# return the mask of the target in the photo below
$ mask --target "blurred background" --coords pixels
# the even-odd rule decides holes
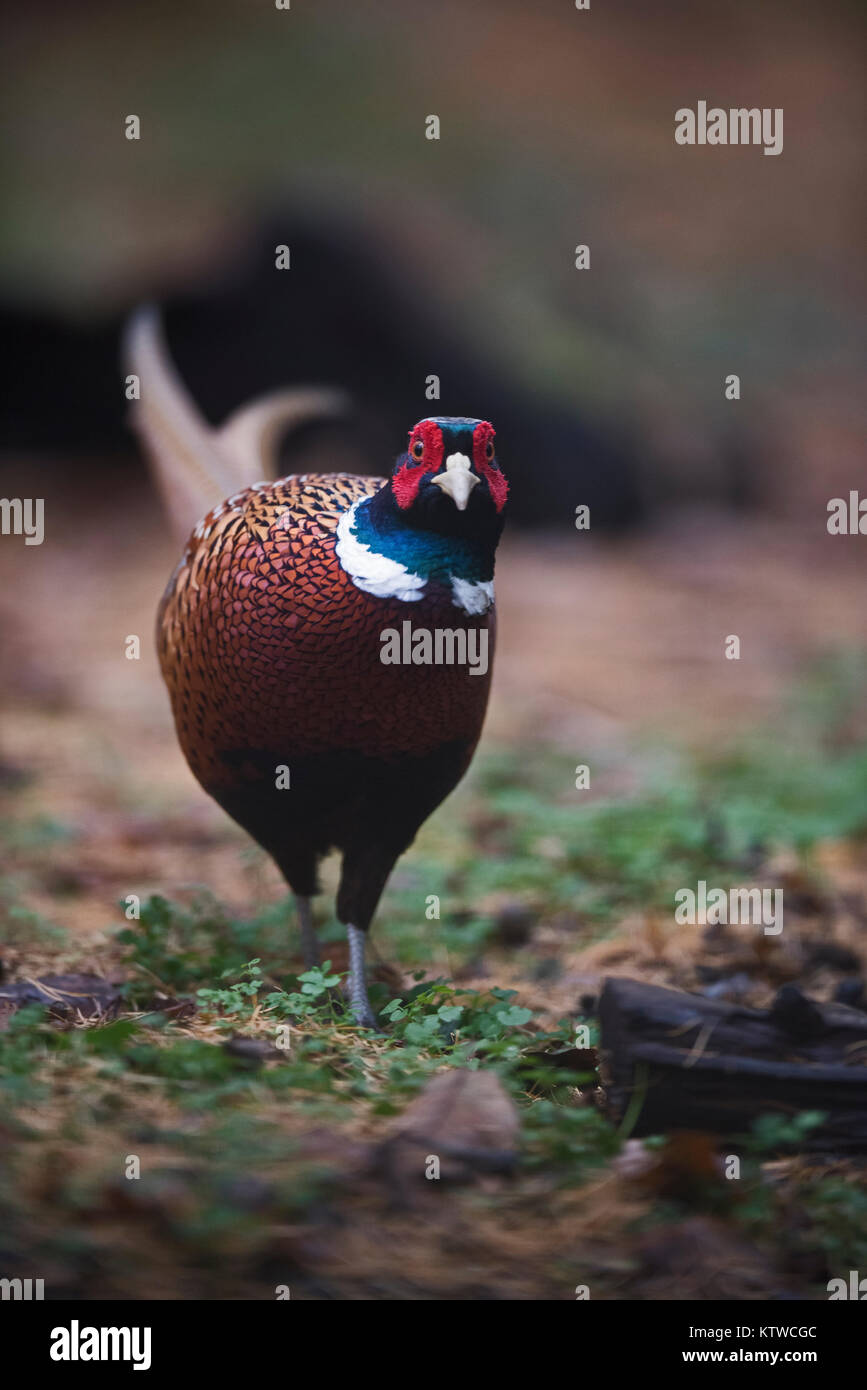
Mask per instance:
[[[480,771],[432,823],[384,911],[380,950],[401,963],[509,983],[552,1018],[613,969],[698,989],[709,986],[693,946],[663,947],[651,915],[683,880],[683,847],[736,873],[796,852],[824,845],[826,873],[842,875],[849,907],[832,918],[862,974],[865,868],[865,537],[827,535],[827,500],[867,486],[864,464],[863,6],[841,0],[594,5],[581,13],[567,0],[293,2],[285,12],[264,0],[152,0],[148,5],[47,1],[6,9],[3,52],[6,206],[0,238],[0,334],[6,345],[0,424],[2,496],[45,498],[45,544],[0,537],[0,636],[4,653],[0,766],[7,851],[2,891],[4,958],[17,974],[53,966],[117,970],[117,900],[130,891],[184,900],[203,884],[233,913],[248,914],[282,898],[277,873],[199,791],[178,752],[151,642],[155,609],[178,553],[126,421],[118,337],[129,312],[146,300],[163,306],[171,351],[196,400],[213,423],[257,393],[285,384],[338,385],[352,397],[351,417],[286,441],[285,471],[318,466],[387,473],[413,422],[431,412],[492,418],[512,490],[511,521],[498,564],[498,665]],[[674,112],[697,104],[784,108],[784,151],[675,145]],[[776,974],[757,961],[744,998],[766,1004],[773,985],[808,971],[804,950]],[[431,882],[441,886],[450,919],[434,942],[411,916]],[[646,821],[591,819],[584,808],[640,805]],[[741,742],[724,799],[714,763]],[[592,765],[592,790],[577,804],[575,764]],[[142,660],[123,659],[128,634],[142,636]],[[741,661],[723,659],[728,634],[741,637]],[[807,982],[830,998],[839,982],[829,974]],[[291,270],[274,270],[275,246],[291,248]],[[573,527],[578,504],[591,506],[590,532]],[[832,921],[823,897],[805,931]],[[725,377],[740,376],[741,400],[725,400]],[[590,270],[575,270],[576,245],[590,246]],[[141,118],[141,139],[124,138],[127,115]],[[438,404],[424,396],[429,374],[442,381]],[[440,117],[441,139],[425,139],[427,115]]]
[[[562,0],[527,4],[296,3],[290,11],[232,0],[124,6],[48,3],[36,15],[19,6],[5,21],[7,207],[0,258],[3,324],[10,346],[3,421],[7,441],[24,450],[130,457],[116,372],[116,324],[143,297],[168,304],[177,355],[205,409],[217,418],[254,391],[288,380],[328,377],[355,389],[365,425],[360,437],[384,467],[420,406],[427,372],[441,375],[444,405],[495,415],[522,485],[515,514],[563,525],[571,500],[548,482],[602,496],[600,522],[684,498],[756,503],[804,517],[837,477],[843,487],[863,425],[858,344],[863,291],[860,161],[864,110],[860,6],[832,2],[817,25],[811,4],[621,6],[590,16]],[[784,154],[770,159],[754,148],[676,146],[673,111],[697,100],[784,108]],[[274,275],[273,247],[290,243],[296,274]],[[725,402],[722,383],[730,371],[742,376],[743,402]],[[591,271],[574,270],[575,244],[591,246]],[[442,139],[424,140],[426,114],[440,116]],[[140,141],[123,138],[128,113],[142,120]]]

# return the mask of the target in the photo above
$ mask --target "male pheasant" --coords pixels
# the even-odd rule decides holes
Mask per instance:
[[[336,913],[349,934],[349,1004],[361,1024],[374,1026],[364,972],[365,936],[392,868],[420,827],[465,773],[480,735],[489,692],[494,629],[493,571],[509,487],[496,459],[492,424],[471,418],[431,417],[416,423],[389,479],[344,474],[305,474],[249,484],[212,508],[193,532],[158,609],[158,650],[182,750],[201,785],[273,857],[297,899],[305,958],[309,965],[318,958],[309,900],[317,891],[317,863],[332,848],[343,852]],[[165,475],[194,447],[213,476],[230,455],[219,432],[208,431],[163,360],[153,320],[134,322],[128,341],[130,360],[142,368],[142,400],[151,392],[151,405],[138,422]],[[293,415],[289,397],[277,402],[280,416]],[[484,651],[488,660],[461,660],[461,653]],[[260,406],[247,411],[262,424]]]

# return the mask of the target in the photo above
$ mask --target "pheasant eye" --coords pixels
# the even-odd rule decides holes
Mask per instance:
[[[486,444],[485,449],[485,457],[488,462],[492,461],[494,456],[494,447],[493,442],[489,439]]]
[[[422,460],[424,453],[424,443],[420,440],[416,440],[411,447],[411,454],[413,459],[418,462]]]

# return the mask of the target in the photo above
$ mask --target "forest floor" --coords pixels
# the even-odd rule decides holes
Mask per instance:
[[[44,1276],[49,1296],[151,1298],[332,1298],[572,1299],[581,1285],[595,1298],[825,1298],[827,1280],[867,1266],[867,1188],[858,1162],[784,1154],[812,1117],[771,1117],[738,1140],[658,1136],[641,1144],[606,1114],[592,1046],[578,1071],[551,1064],[585,1023],[596,1043],[595,1005],[605,976],[624,975],[764,1007],[786,981],[823,1000],[867,972],[867,618],[856,539],[812,536],[770,523],[686,514],[645,536],[617,542],[509,539],[498,571],[499,645],[490,720],[471,775],[428,823],[393,875],[373,931],[373,995],[384,1031],[370,1034],[350,1024],[330,988],[346,968],[346,948],[333,914],[333,865],[317,906],[328,969],[302,977],[292,909],[273,864],[199,791],[178,751],[152,649],[153,611],[174,559],[151,504],[133,492],[125,504],[72,505],[63,543],[0,554],[0,622],[6,661],[0,769],[4,846],[0,915],[3,985],[65,972],[102,976],[109,1014],[53,1018],[38,1007],[0,1008],[0,1084],[8,1096],[0,1126],[0,1273]],[[776,938],[742,926],[715,936],[674,922],[674,892],[700,881],[785,887],[785,930]],[[725,1180],[720,1157],[741,1156],[741,1179]],[[726,637],[740,637],[740,661],[724,659]],[[425,1181],[431,1155],[442,1158],[442,1180]],[[141,659],[125,659],[128,636],[141,637]],[[576,789],[577,766],[590,767],[590,788]],[[406,1138],[407,1107],[420,1140]],[[133,894],[141,917],[124,915]]]

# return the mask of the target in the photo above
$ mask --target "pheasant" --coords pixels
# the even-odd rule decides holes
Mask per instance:
[[[414,426],[389,478],[317,473],[251,482],[264,454],[253,443],[274,437],[275,423],[334,406],[333,396],[290,393],[249,408],[218,432],[204,424],[167,362],[155,318],[143,311],[127,331],[128,362],[141,373],[141,397],[135,421],[153,454],[167,494],[189,506],[190,478],[197,472],[218,481],[245,473],[246,484],[216,504],[195,527],[159,605],[157,646],[182,751],[203,789],[272,856],[297,900],[304,958],[308,966],[319,960],[311,909],[320,859],[333,848],[343,853],[336,912],[349,937],[349,1004],[360,1025],[375,1026],[365,980],[365,937],[391,871],[426,819],[461,780],[479,740],[489,693],[495,622],[493,572],[509,486],[496,458],[492,424],[462,417],[427,417]],[[461,653],[484,650],[488,659],[472,664]]]

